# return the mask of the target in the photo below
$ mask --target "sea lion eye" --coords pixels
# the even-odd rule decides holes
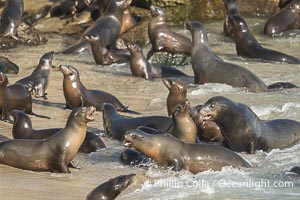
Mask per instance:
[[[215,108],[215,104],[210,104],[209,109],[214,109]]]
[[[137,138],[136,134],[131,133],[133,134],[131,134],[132,139],[136,139]]]

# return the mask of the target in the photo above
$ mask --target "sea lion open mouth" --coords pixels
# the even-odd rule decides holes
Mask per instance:
[[[90,106],[86,112],[86,117],[85,118],[90,121],[93,121],[94,119],[93,115],[92,117],[93,114],[96,110],[96,108],[92,106],[91,107]]]
[[[204,123],[206,121],[211,121],[213,117],[211,116],[213,115],[206,115],[202,118]]]
[[[125,134],[124,137],[123,146],[127,147],[131,147],[132,143],[131,141],[132,137],[132,134]]]

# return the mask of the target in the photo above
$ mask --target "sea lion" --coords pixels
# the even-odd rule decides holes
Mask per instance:
[[[196,21],[186,23],[187,29],[191,30],[193,43],[192,52],[192,64],[194,75],[194,84],[215,83],[222,83],[230,85],[234,87],[240,87],[245,88],[249,91],[254,92],[264,92],[270,89],[289,88],[295,88],[299,87],[291,83],[285,82],[279,82],[272,84],[268,86],[259,78],[249,70],[241,66],[230,63],[224,61],[213,52],[210,48],[208,42],[208,38],[204,26],[200,22]]]
[[[123,12],[122,20],[121,25],[120,35],[124,33],[131,28],[137,24],[136,20],[134,18],[131,13],[130,9],[130,5],[132,1],[133,0],[127,0],[127,5]]]
[[[289,147],[300,141],[300,122],[287,119],[265,120],[260,120],[254,112],[245,104],[235,102],[227,98],[221,96],[217,96],[209,99],[204,105],[200,111],[203,120],[214,120],[220,128],[224,139],[224,144],[234,151],[240,152],[255,153],[256,150],[261,150],[265,151],[277,148],[281,149]]]
[[[0,116],[1,120],[10,122],[9,115],[10,117],[10,111],[14,109],[20,110],[23,111],[28,114],[43,118],[49,118],[49,117],[36,114],[32,112],[32,100],[31,96],[27,91],[27,90],[24,85],[18,83],[7,86],[9,82],[8,77],[4,74],[0,72]]]
[[[234,29],[234,38],[236,46],[236,50],[238,55],[246,58],[254,58],[266,60],[270,61],[283,62],[293,64],[300,64],[300,59],[280,52],[262,47],[259,43],[251,33],[245,20],[240,16],[230,16],[229,19],[230,19],[230,23],[233,23]]]
[[[166,167],[171,166],[176,171],[183,169],[187,170],[194,174],[198,173],[202,171],[209,170],[219,171],[225,166],[231,166],[235,168],[248,167],[252,167],[244,159],[234,152],[224,147],[216,145],[208,144],[196,144],[186,143],[174,137],[167,134],[155,134],[157,135],[148,134],[140,130],[136,129],[127,132],[124,136],[124,146],[134,148],[142,152],[146,156],[151,158],[161,166]]]
[[[197,139],[197,128],[193,120],[190,116],[190,104],[188,100],[185,100],[185,101],[178,105],[176,109],[173,113],[172,115],[173,125],[170,131],[171,134],[177,138],[185,142],[190,143],[195,143]]]
[[[127,148],[121,152],[120,159],[121,163],[123,163],[125,165],[140,166],[144,166],[150,164],[152,161],[152,159],[145,156],[140,152],[133,149]]]
[[[86,40],[84,40],[84,36],[93,34],[94,35],[98,35],[101,40],[104,47],[108,48],[109,46],[114,47],[118,36],[120,32],[121,28],[122,15],[127,3],[127,0],[123,0],[117,1],[115,0],[111,0],[109,3],[107,8],[102,16],[96,20],[94,24],[93,24],[83,33],[78,41],[73,45],[62,51],[61,53],[67,54],[76,53],[80,53],[84,51],[89,50],[90,52],[89,46],[90,46]]]
[[[14,122],[12,130],[12,135],[14,139],[45,139],[55,134],[61,130],[63,128],[54,128],[38,130],[33,129],[31,120],[28,115],[21,111],[16,110],[12,110],[11,115],[13,116]],[[80,147],[79,151],[86,153],[90,153],[106,147],[102,140],[101,141],[100,137],[93,133],[87,130],[85,138],[81,146]]]
[[[225,5],[226,11],[225,19],[224,22],[223,27],[223,31],[224,35],[229,37],[233,39],[234,37],[234,32],[232,23],[229,23],[229,16],[241,15],[240,14],[237,4],[237,0],[223,0]]]
[[[170,30],[165,21],[165,15],[164,11],[160,8],[155,6],[150,6],[151,17],[152,17],[149,23],[148,29],[148,33],[150,41],[152,45],[152,46],[147,55],[147,59],[148,59],[156,52],[160,51],[164,51],[172,53],[183,53],[189,56],[191,55],[191,52],[192,44],[189,38],[174,32]]]
[[[130,110],[126,107],[113,95],[103,91],[97,90],[92,90],[86,89],[84,85],[82,84],[80,79],[79,72],[75,67],[71,66],[60,65],[60,70],[63,74],[64,77],[63,82],[63,91],[66,102],[66,107],[72,109],[81,106],[91,106],[91,105],[95,106],[98,111],[102,110],[102,103],[112,103],[119,111],[131,113],[136,114],[140,114]]]
[[[142,77],[146,79],[166,77],[188,76],[186,74],[176,69],[171,67],[163,66],[156,64],[152,64],[144,57],[142,49],[139,45],[135,44],[127,44],[127,48],[129,51],[131,55],[130,60],[130,69],[133,76]]]
[[[53,56],[54,52],[52,51],[47,53],[46,53],[41,57],[38,65],[35,69],[30,75],[25,77],[21,79],[16,82],[24,85],[29,93],[34,94],[36,98],[40,98],[41,97],[45,99],[47,99],[46,95],[48,94],[45,91],[48,86],[51,72],[52,70],[52,64]]]
[[[114,199],[123,191],[129,186],[133,183],[136,182],[136,174],[131,174],[127,175],[121,175],[101,184],[94,189],[88,194],[86,199],[89,200],[98,200],[103,199],[112,200]]]
[[[19,67],[14,63],[7,58],[2,56],[0,56],[0,72],[1,72],[5,74],[18,74],[19,72]]]
[[[23,14],[24,5],[23,0],[6,0],[5,5],[2,11],[0,25],[1,23],[0,30],[0,35],[6,37],[12,37],[16,39],[17,39],[16,35],[18,26],[19,26],[22,20]]]
[[[129,60],[129,56],[115,53],[109,50],[105,47],[104,47],[100,38],[99,39],[99,35],[85,35],[84,38],[87,42],[88,41],[91,46],[92,51],[94,59],[96,64],[101,65],[110,65],[114,63],[119,63],[126,62]]]
[[[278,12],[278,13],[272,16],[266,23],[264,27],[264,34],[266,35],[275,36],[280,34],[287,30],[298,29],[300,28],[300,0],[295,0],[293,1],[292,1]]]
[[[138,128],[140,126],[145,126],[153,128],[158,130],[165,131],[169,129],[171,127],[172,123],[172,119],[168,117],[162,116],[146,116],[133,118],[129,118],[119,115],[114,105],[108,103],[104,103],[103,106],[103,126],[105,130],[106,134],[108,134],[111,138],[119,140],[123,140],[123,136],[126,132],[126,131]]]
[[[78,151],[85,137],[87,128],[87,123],[94,120],[92,115],[96,109],[93,107],[80,107],[74,109],[70,114],[66,123],[66,127],[54,135],[46,139],[40,140],[17,139],[0,143],[0,164],[2,164],[21,169],[36,171],[47,171],[59,173],[71,173],[67,166],[72,160]]]
[[[296,166],[294,167],[289,171],[295,173],[299,175],[300,175],[300,167],[298,166]]]

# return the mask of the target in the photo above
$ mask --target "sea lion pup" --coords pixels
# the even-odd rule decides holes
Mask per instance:
[[[11,122],[10,118],[9,118],[11,110],[15,109],[23,111],[28,114],[36,116],[36,117],[47,118],[49,119],[49,117],[41,115],[36,114],[32,112],[32,100],[31,96],[27,91],[27,90],[24,85],[18,83],[7,86],[9,82],[7,76],[1,72],[0,73],[0,118],[1,120]]]
[[[229,16],[241,15],[240,14],[237,4],[237,0],[223,0],[226,10],[227,13],[226,13],[224,22],[223,27],[223,31],[224,35],[229,37],[233,39],[234,37],[234,32],[232,23],[229,23]]]
[[[41,97],[45,99],[47,99],[47,94],[45,91],[48,86],[52,69],[52,64],[53,56],[54,52],[52,51],[45,54],[41,57],[38,65],[32,73],[28,76],[21,79],[16,82],[24,85],[29,93],[34,94],[36,98],[40,98]]]
[[[197,139],[197,128],[193,120],[190,116],[190,104],[188,100],[185,100],[185,101],[178,105],[175,111],[172,115],[173,125],[170,131],[171,134],[177,138],[185,142],[190,143],[195,143]]]
[[[97,90],[92,90],[86,89],[84,85],[81,83],[80,79],[79,72],[76,68],[72,66],[60,65],[60,70],[63,74],[64,77],[63,82],[63,91],[66,102],[66,108],[72,109],[76,107],[83,106],[91,106],[91,105],[95,106],[98,111],[102,111],[102,103],[112,103],[119,111],[131,113],[136,114],[140,114],[130,110],[126,107],[113,95],[103,91]]]
[[[175,171],[183,169],[187,170],[195,174],[203,171],[210,170],[219,171],[225,166],[231,166],[235,168],[248,167],[252,167],[244,159],[234,152],[224,147],[218,145],[206,144],[196,144],[186,143],[174,137],[167,134],[155,134],[157,135],[148,134],[140,130],[136,129],[127,132],[124,137],[124,146],[134,148],[142,152],[146,156],[150,157],[161,166],[166,167],[172,166]]]
[[[217,96],[209,99],[200,111],[203,120],[214,120],[220,128],[224,139],[224,144],[234,151],[240,152],[255,153],[256,150],[261,150],[265,151],[277,148],[281,149],[293,146],[300,140],[300,123],[296,121],[287,119],[265,120],[260,120],[254,112],[245,104],[235,102],[227,98],[221,96]]]
[[[174,68],[170,67],[163,66],[155,64],[152,64],[144,57],[142,49],[139,45],[135,44],[127,44],[127,48],[131,54],[130,59],[130,69],[133,76],[142,77],[146,79],[166,77],[188,76],[186,74]]]
[[[209,46],[207,34],[204,27],[200,22],[196,21],[191,21],[186,24],[187,29],[191,31],[193,44],[192,51],[192,65],[195,76],[194,77],[194,84],[215,83],[222,83],[230,85],[234,87],[240,87],[245,88],[249,91],[254,92],[261,92],[268,91],[268,87],[272,88],[289,88],[298,87],[293,84],[282,82],[275,83],[269,86],[268,86],[259,78],[249,70],[241,66],[230,63],[225,62],[212,51]]]
[[[116,41],[121,29],[121,24],[123,12],[124,8],[125,9],[127,2],[127,0],[122,0],[118,1],[114,0],[111,0],[103,15],[95,21],[95,23],[90,26],[81,36],[79,40],[73,45],[69,47],[61,52],[60,53],[68,54],[75,53],[80,53],[85,51],[88,50],[90,51],[89,46],[90,46],[86,40],[84,40],[84,36],[87,35],[92,35],[90,34],[98,35],[101,40],[104,47],[108,48],[109,46],[111,47],[115,47],[115,45]]]
[[[129,60],[129,56],[124,54],[117,54],[109,50],[105,47],[104,47],[100,38],[99,39],[99,35],[86,35],[85,34],[84,39],[89,42],[91,46],[94,59],[96,64],[101,65],[110,65],[114,63],[119,63],[126,62]]]
[[[103,199],[112,200],[114,199],[123,191],[129,186],[133,183],[137,182],[136,181],[136,174],[131,174],[127,175],[121,175],[101,184],[91,191],[87,196],[86,200],[98,200]]]
[[[17,29],[20,24],[22,21],[24,5],[23,0],[6,0],[5,5],[2,12],[1,16],[0,25],[1,23],[0,30],[0,35],[6,37],[12,37],[16,39],[17,39],[16,32],[17,34]]]
[[[168,27],[165,21],[165,15],[164,11],[160,8],[155,6],[150,6],[151,17],[152,17],[149,23],[148,29],[148,33],[150,41],[152,45],[152,46],[147,55],[147,59],[148,59],[156,52],[160,51],[164,51],[172,53],[183,53],[189,56],[191,55],[191,51],[192,45],[191,41],[188,38],[173,31]]]
[[[13,116],[14,122],[12,130],[12,135],[14,139],[45,139],[55,134],[61,130],[63,128],[55,128],[36,130],[32,128],[32,124],[31,120],[28,115],[21,111],[16,110],[12,110],[11,115]],[[102,140],[101,141],[100,137],[93,133],[87,130],[86,135],[86,136],[79,150],[80,151],[84,153],[90,153],[106,147]]]
[[[300,28],[300,0],[294,0],[284,7],[276,14],[269,19],[266,23],[264,27],[264,34],[266,35],[275,36],[280,34],[287,30],[298,29]]]
[[[234,31],[234,38],[236,46],[237,55],[248,58],[254,58],[266,60],[270,61],[283,62],[293,64],[300,64],[300,59],[280,52],[262,47],[259,43],[251,33],[246,22],[245,21],[241,16],[230,16],[230,23],[233,23]]]
[[[172,119],[168,117],[164,116],[147,116],[132,118],[125,117],[121,115],[119,115],[115,106],[109,103],[103,103],[103,109],[102,107],[103,115],[103,126],[106,133],[108,135],[112,138],[118,140],[123,140],[123,137],[126,132],[130,130],[135,129],[141,126],[145,126],[159,130],[164,131],[168,130],[171,127],[172,123]]]
[[[87,123],[94,120],[92,116],[96,108],[92,107],[80,107],[74,109],[69,116],[65,127],[54,135],[46,139],[39,140],[17,139],[0,143],[0,164],[2,164],[21,169],[36,171],[48,171],[58,173],[71,173],[67,165],[70,163],[78,151],[85,138],[87,127]]]

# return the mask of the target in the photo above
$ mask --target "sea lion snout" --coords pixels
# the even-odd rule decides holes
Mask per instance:
[[[93,121],[94,119],[93,115],[92,117],[93,114],[96,110],[97,109],[93,106],[89,106],[91,107],[87,107],[85,111],[85,118],[89,121]]]

